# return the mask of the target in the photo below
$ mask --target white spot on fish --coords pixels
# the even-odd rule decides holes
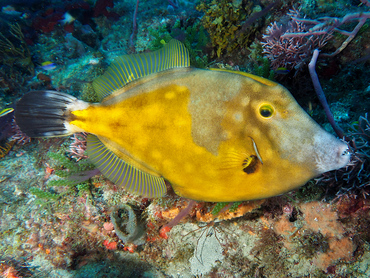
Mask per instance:
[[[215,108],[215,111],[216,115],[221,116],[223,116],[225,112],[225,110],[221,108]]]
[[[249,104],[250,100],[250,97],[248,96],[244,96],[241,101],[242,102],[240,102],[243,107],[245,107]]]
[[[237,122],[241,122],[243,119],[243,114],[241,112],[237,112],[233,114],[233,120]]]
[[[273,159],[273,154],[274,154],[272,150],[267,148],[268,149],[264,149],[264,156],[265,160]]]
[[[222,140],[226,140],[230,138],[231,138],[231,132],[226,130],[224,130],[221,135]]]

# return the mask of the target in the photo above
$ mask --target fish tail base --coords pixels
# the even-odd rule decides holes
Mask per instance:
[[[66,136],[75,132],[68,124],[68,119],[71,115],[70,111],[75,109],[76,104],[81,107],[82,103],[88,106],[88,104],[79,100],[71,95],[55,91],[46,90],[44,91],[32,91],[26,94],[20,99],[16,105],[15,114],[16,123],[24,133],[31,137],[47,137]]]

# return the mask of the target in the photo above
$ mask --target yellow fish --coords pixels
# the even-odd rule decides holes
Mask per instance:
[[[221,70],[204,70],[190,67],[188,52],[180,42],[173,40],[156,52],[118,57],[105,74],[94,81],[93,88],[103,101],[97,104],[84,102],[64,93],[52,91],[37,91],[26,94],[17,104],[15,114],[17,123],[23,132],[32,137],[69,135],[78,132],[88,132],[87,153],[90,159],[109,180],[131,192],[151,197],[163,196],[166,191],[165,180],[169,181],[178,195],[195,200],[215,202],[224,202],[259,199],[277,195],[301,186],[310,179],[324,172],[343,167],[348,163],[350,156],[346,144],[325,131],[303,111],[286,88],[274,82],[246,73]]]

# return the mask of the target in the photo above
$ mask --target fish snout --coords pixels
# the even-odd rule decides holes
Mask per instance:
[[[337,148],[337,153],[335,159],[335,161],[338,166],[335,170],[346,166],[349,162],[350,160],[351,154],[350,150],[348,146],[345,142],[341,141]]]
[[[338,139],[333,136],[326,133],[325,135],[321,136],[320,140],[316,141],[316,170],[318,174],[330,171],[339,169],[346,166],[349,163],[351,154],[350,155],[350,150],[347,144],[341,140]],[[322,140],[324,136],[325,140]]]

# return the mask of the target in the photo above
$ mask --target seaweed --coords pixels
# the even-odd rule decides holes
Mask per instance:
[[[172,37],[167,29],[167,27],[166,25],[162,25],[157,28],[158,29],[152,28],[150,28],[148,29],[149,33],[153,38],[150,43],[149,49],[152,51],[154,51],[160,49],[167,43],[172,39]]]
[[[172,39],[174,38],[178,39],[183,42],[188,50],[190,58],[190,64],[195,67],[200,68],[205,68],[208,64],[208,55],[204,53],[206,46],[209,42],[209,37],[205,29],[199,20],[192,22],[189,20],[185,22],[180,22],[182,21],[178,20],[172,26],[162,25],[156,29],[152,28],[149,28],[149,33],[153,38],[150,45],[149,49],[153,51],[161,48]]]
[[[92,169],[96,169],[94,165],[83,161],[81,162],[75,162],[70,160],[65,156],[59,153],[49,152],[48,155],[51,158],[59,162],[55,170],[55,174],[61,178],[65,178],[63,179],[50,181],[48,185],[51,186],[68,186],[70,192],[77,190],[80,195],[85,192],[89,192],[91,184],[89,180],[91,177],[91,175],[97,173]]]
[[[209,42],[209,37],[206,32],[205,28],[201,25],[200,21],[198,21],[186,28],[186,35],[184,43],[187,48],[189,52],[190,60],[190,64],[195,67],[199,68],[203,68],[207,67],[208,63],[208,55],[204,54],[204,50]]]
[[[211,213],[213,214],[211,215],[218,215],[216,214],[220,213],[221,210],[229,204],[229,202],[219,202],[217,203],[216,203]]]
[[[214,0],[209,3],[201,3],[196,9],[205,13],[202,19],[202,24],[209,33],[213,48],[212,55],[214,57],[220,57],[226,54],[229,55],[241,48],[246,48],[254,39],[260,26],[260,18],[265,14],[261,12],[261,6],[254,6],[253,1],[244,0],[242,1],[230,1],[226,0],[218,1]]]
[[[217,203],[216,203],[211,213],[213,214],[211,215],[216,215],[220,213],[223,209],[227,209],[228,208],[230,212],[235,212],[238,207],[242,202],[231,202],[233,203],[227,202],[219,202]]]
[[[37,197],[37,198],[47,200],[55,200],[59,199],[60,195],[55,193],[53,193],[46,191],[40,189],[35,187],[31,187],[29,191],[31,191],[29,192]]]
[[[69,160],[67,157],[60,153],[54,152],[48,152],[48,156],[57,162],[57,164],[53,170],[56,175],[62,179],[55,180],[51,180],[48,184],[49,187],[60,187],[67,186],[68,189],[62,193],[55,193],[47,191],[38,188],[32,187],[29,192],[34,195],[38,198],[45,201],[55,201],[66,195],[77,191],[80,196],[86,192],[90,194],[91,183],[90,178],[97,173],[94,165],[84,162],[79,162],[79,163]]]
[[[9,23],[9,34],[0,33],[0,58],[1,64],[7,65],[12,69],[14,67],[18,67],[26,71],[33,76],[34,74],[34,65],[31,59],[31,55],[26,42],[20,26],[18,23],[12,24]]]
[[[11,96],[18,95],[27,90],[27,81],[33,77],[35,73],[35,69],[30,52],[20,26],[18,23],[12,24],[8,22],[8,29],[0,31],[0,91],[4,92],[3,98],[7,98],[8,102],[14,101]]]
[[[267,58],[261,57],[260,57],[254,65],[254,74],[257,74],[255,75],[260,76],[266,78],[270,80],[274,80],[275,73],[274,71],[270,69],[270,62]]]

